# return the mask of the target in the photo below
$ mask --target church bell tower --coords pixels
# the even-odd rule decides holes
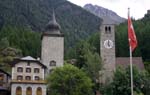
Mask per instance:
[[[115,55],[115,25],[112,23],[107,21],[103,21],[103,22],[100,28],[101,32],[100,43],[100,47],[101,55],[103,70],[101,72],[102,77],[100,79],[101,83],[105,83],[111,81],[113,76],[113,74],[115,70],[115,62],[116,64],[115,60],[116,56]]]
[[[42,35],[42,39],[41,54],[41,60],[43,64],[47,67],[46,75],[52,72],[53,68],[61,66],[63,66],[64,58],[64,36],[60,31],[60,26],[57,22],[56,20],[54,11],[53,10],[52,20],[50,21],[49,22],[46,27],[45,30]]]

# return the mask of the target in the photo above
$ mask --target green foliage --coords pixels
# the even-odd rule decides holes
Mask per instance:
[[[150,75],[150,62],[144,62],[145,69],[149,72]]]
[[[101,19],[92,14],[88,12],[82,8],[71,3],[66,0],[22,0],[7,0],[3,1],[0,1],[0,22],[5,24],[4,25],[10,25],[17,26],[17,28],[22,27],[31,29],[34,31],[43,31],[47,23],[51,20],[52,12],[53,8],[55,10],[56,18],[57,22],[60,23],[62,29],[61,30],[65,35],[65,51],[69,50],[67,49],[74,46],[76,42],[87,37],[88,37],[95,32],[97,32],[99,28],[101,21]]]
[[[1,31],[0,32],[0,38],[2,38],[0,43],[1,45],[1,47],[7,47],[9,44],[9,46],[14,48],[19,49],[22,51],[23,56],[25,56],[29,55],[35,57],[36,57],[40,56],[40,43],[41,45],[40,35],[39,33],[33,32],[27,28],[21,27],[22,26],[18,27],[20,26],[17,27],[8,25],[8,26],[3,27]]]
[[[74,65],[69,65],[67,64],[62,67],[58,67],[55,69],[54,70],[49,76],[47,80],[48,80],[48,86],[49,92],[50,94],[48,95],[93,95],[92,88],[93,85],[90,78],[86,76],[86,74],[81,70],[76,67],[72,66]]]
[[[98,89],[98,85],[97,85],[99,78],[99,72],[102,66],[101,67],[101,62],[100,58],[99,53],[97,53],[99,50],[97,48],[99,44],[99,42],[97,45],[97,43],[99,39],[99,35],[96,35],[99,33],[94,34],[92,37],[90,37],[86,40],[83,41],[83,40],[78,43],[77,44],[74,49],[75,50],[71,49],[69,52],[69,54],[70,54],[68,58],[72,59],[76,59],[76,61],[75,66],[76,66],[84,71],[92,80],[92,81],[95,85],[93,89],[95,90]]]
[[[103,95],[129,95],[131,94],[130,85],[130,68],[122,69],[124,68],[117,68],[115,73],[114,76],[113,82],[105,87],[105,90],[103,90],[103,93],[106,93]],[[149,79],[150,81],[150,75],[145,71],[139,71],[138,69],[134,68],[133,69],[133,78],[134,90],[137,95],[142,95],[142,92],[145,95],[149,95],[150,93],[150,84]]]

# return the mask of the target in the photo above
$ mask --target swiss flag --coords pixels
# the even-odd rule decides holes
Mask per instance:
[[[128,15],[128,34],[129,44],[133,53],[134,50],[137,46],[137,41],[136,37],[132,23],[131,19]]]

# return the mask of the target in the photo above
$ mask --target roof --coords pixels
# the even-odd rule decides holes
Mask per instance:
[[[19,58],[14,59],[12,63],[13,63],[12,66],[13,66],[18,63],[23,61],[28,62],[34,62],[40,65],[45,68],[48,68],[38,60],[30,56],[25,56],[27,57]]]
[[[55,16],[54,10],[53,9],[52,20],[50,20],[46,26],[45,31],[43,32],[47,32],[51,34],[60,34],[60,30],[59,32],[60,28],[60,26],[57,22]]]
[[[36,59],[30,56],[26,56],[26,57],[21,58],[21,60],[36,60]]]
[[[0,68],[0,72],[1,72],[7,75],[8,76],[12,76],[10,74],[5,71],[1,69]]]
[[[103,17],[103,20],[102,24],[105,25],[115,25],[117,23],[115,21],[110,18],[107,18]]]
[[[130,58],[128,57],[117,57],[116,60],[116,65],[119,66],[128,67],[130,64]],[[142,57],[132,57],[133,65],[137,67],[139,69],[143,70],[144,69],[144,65],[142,59]]]

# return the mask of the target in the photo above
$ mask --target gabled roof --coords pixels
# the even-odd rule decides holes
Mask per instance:
[[[21,62],[34,62],[40,65],[45,68],[48,68],[38,60],[30,56],[27,56],[22,58],[17,58],[13,60],[12,65],[13,66],[18,63]]]
[[[130,58],[128,57],[117,57],[116,60],[116,65],[119,66],[128,67],[130,64]],[[143,70],[144,69],[144,65],[141,57],[133,57],[132,60],[133,62],[133,66],[135,66],[139,69]]]

